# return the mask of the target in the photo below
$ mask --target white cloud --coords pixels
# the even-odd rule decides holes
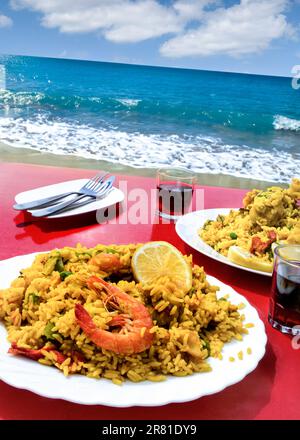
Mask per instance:
[[[169,40],[163,44],[160,50],[162,55],[170,57],[181,57],[185,56],[226,54],[234,56],[260,52],[268,47],[273,40],[285,36],[292,37],[295,32],[291,25],[288,24],[287,19],[284,13],[289,5],[289,0],[242,0],[237,4],[228,8],[218,8],[213,11],[206,14],[201,24],[197,29],[189,30]]]
[[[292,0],[236,0],[234,5],[230,7],[222,7],[224,0],[174,0],[167,3],[162,0],[10,0],[11,6],[16,9],[26,8],[41,14],[41,22],[43,26],[50,28],[57,28],[64,33],[83,33],[94,32],[102,35],[108,40],[117,43],[134,43],[157,37],[164,36],[169,39],[160,47],[161,55],[169,57],[198,56],[221,54],[235,56],[259,52],[269,47],[272,41],[278,38],[286,36],[292,36],[295,31],[288,22],[285,13]]]
[[[7,17],[8,16],[2,15],[0,12],[0,28],[9,27],[13,24],[13,20],[12,22],[11,18]]]
[[[188,21],[191,20],[198,20],[202,18],[206,7],[212,5],[220,3],[220,0],[176,0],[173,5],[174,10],[184,19]]]
[[[18,0],[13,0],[11,3],[14,8],[29,8],[43,14],[42,23],[45,27],[54,28],[59,28],[61,32],[70,33],[91,32],[100,31],[108,40],[116,42],[136,42],[170,33],[178,33],[182,28],[181,19],[173,8],[167,7],[154,0],[140,0],[138,1],[126,0]]]
[[[157,0],[10,0],[11,6],[16,9],[27,8],[42,13],[42,23],[45,27],[56,28],[65,33],[72,33],[101,32],[109,40],[115,42],[136,42],[172,33],[176,34],[182,31],[189,20],[199,18],[202,14],[204,7],[217,1],[209,0],[177,0],[168,6]]]

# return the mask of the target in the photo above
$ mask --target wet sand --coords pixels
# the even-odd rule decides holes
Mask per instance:
[[[7,162],[30,163],[34,164],[47,165],[62,167],[70,167],[88,169],[104,169],[112,173],[121,174],[155,177],[156,173],[156,168],[138,168],[127,166],[121,164],[104,161],[90,159],[69,155],[59,155],[41,152],[27,148],[14,148],[0,142],[0,161]],[[268,181],[262,181],[248,178],[244,178],[220,174],[197,173],[197,182],[203,185],[228,187],[245,189],[252,188],[262,189],[275,184]],[[279,185],[286,187],[286,184]]]

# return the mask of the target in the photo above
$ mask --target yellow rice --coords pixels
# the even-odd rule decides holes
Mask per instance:
[[[193,281],[191,290],[184,295],[167,276],[161,278],[151,285],[146,286],[136,282],[133,277],[131,267],[131,258],[138,245],[109,246],[99,245],[91,249],[79,245],[75,248],[66,247],[36,256],[32,266],[21,271],[19,277],[13,281],[8,289],[0,291],[0,318],[4,323],[8,332],[8,340],[21,348],[37,350],[43,348],[40,364],[58,367],[65,375],[80,374],[93,378],[105,378],[111,380],[116,384],[120,384],[126,379],[135,382],[145,380],[160,381],[171,375],[182,377],[193,373],[210,371],[208,357],[222,358],[221,352],[224,344],[234,339],[242,339],[242,335],[248,331],[238,310],[239,306],[231,304],[225,297],[218,300],[216,294],[219,288],[209,285],[203,268],[196,265],[192,267]],[[77,323],[74,311],[76,303],[81,303],[92,317],[97,327],[108,330],[108,323],[115,311],[108,311],[106,305],[96,292],[87,288],[86,281],[92,275],[96,275],[115,283],[118,287],[144,304],[150,312],[153,322],[152,330],[153,342],[150,348],[138,354],[122,355],[103,349],[95,345],[81,329]],[[92,257],[102,252],[118,254],[122,263],[122,268],[118,274],[101,271],[89,263]],[[196,334],[200,342],[201,351],[197,358],[193,355],[189,345],[189,334]],[[64,280],[56,266],[58,260],[63,262],[63,270],[69,274]],[[51,346],[65,356],[65,360],[59,364],[56,352],[46,350]],[[192,266],[192,257],[185,257],[188,263]],[[141,329],[142,336],[146,329]]]
[[[251,252],[262,261],[273,261],[273,256],[271,245],[267,247],[262,251],[251,249],[253,237],[258,237],[262,243],[266,243],[270,239],[269,235],[271,231],[276,234],[276,242],[296,244],[300,244],[300,207],[298,201],[300,198],[300,179],[293,179],[289,189],[283,189],[279,187],[271,187],[264,191],[260,191],[255,189],[248,193],[243,200],[243,208],[236,210],[231,210],[227,216],[219,215],[214,221],[209,219],[199,231],[200,237],[209,245],[218,252],[227,257],[230,246],[238,246],[246,251]]]

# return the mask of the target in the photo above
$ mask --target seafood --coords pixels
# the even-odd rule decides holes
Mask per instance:
[[[112,351],[118,354],[128,355],[135,353],[139,353],[149,348],[152,344],[153,336],[150,332],[153,324],[150,314],[146,307],[139,301],[125,293],[117,287],[95,276],[91,276],[87,282],[89,288],[97,291],[101,296],[101,286],[106,292],[104,301],[106,305],[108,304],[115,309],[123,310],[121,314],[112,317],[108,325],[112,327],[120,327],[120,332],[114,332],[97,328],[90,315],[81,304],[77,303],[75,309],[75,314],[77,322],[86,335],[91,339],[91,341],[99,347]]]
[[[224,345],[234,338],[241,339],[247,332],[237,306],[222,298],[218,300],[217,287],[209,285],[203,268],[193,264],[191,256],[183,256],[165,242],[149,243],[148,249],[156,249],[151,258],[147,253],[147,244],[109,245],[98,244],[91,249],[79,244],[74,248],[67,247],[36,255],[29,268],[18,262],[15,269],[21,270],[18,277],[12,281],[10,272],[2,277],[1,284],[10,286],[0,290],[0,320],[7,330],[9,364],[18,366],[18,358],[23,357],[24,371],[29,375],[32,362],[39,362],[39,370],[54,367],[66,376],[77,374],[87,378],[111,380],[115,385],[120,385],[125,381],[139,382],[143,380],[158,382],[166,379],[169,375],[178,377],[211,371],[210,358],[220,356]],[[157,271],[156,256],[164,257],[159,261],[162,272],[161,276],[148,282],[146,278]],[[264,242],[268,240],[268,236],[255,232]],[[145,259],[133,258],[134,255],[150,257]],[[170,250],[168,259],[164,254],[164,250]]]
[[[55,347],[49,346],[43,347],[40,349],[28,349],[20,347],[18,347],[16,343],[12,343],[10,349],[9,347],[8,353],[15,355],[21,355],[25,357],[27,357],[34,360],[38,360],[44,357],[43,351],[46,351],[54,353],[56,357],[57,362],[60,364],[64,362],[67,358],[68,357],[53,348]]]
[[[102,270],[106,272],[114,272],[118,271],[122,268],[122,264],[120,260],[120,256],[117,254],[113,253],[107,253],[103,252],[96,255],[89,260],[89,265],[94,266],[100,270]]]

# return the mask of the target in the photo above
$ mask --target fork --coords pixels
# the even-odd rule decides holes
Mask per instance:
[[[78,195],[74,198],[65,202],[59,203],[53,206],[47,207],[43,209],[37,210],[30,213],[35,217],[42,217],[50,215],[61,211],[68,207],[72,206],[76,201],[76,203],[86,197],[95,198],[97,199],[105,197],[111,189],[116,176],[112,176],[104,181],[101,179],[94,187],[93,185],[93,190],[88,190],[89,194]]]
[[[90,193],[96,188],[97,184],[103,182],[103,179],[110,173],[99,173],[92,178],[87,181],[84,186],[77,191],[70,192],[48,197],[30,202],[18,204],[13,205],[13,208],[17,210],[24,210],[33,209],[41,207],[45,205],[52,204],[64,198],[74,194],[79,195],[94,195]]]

